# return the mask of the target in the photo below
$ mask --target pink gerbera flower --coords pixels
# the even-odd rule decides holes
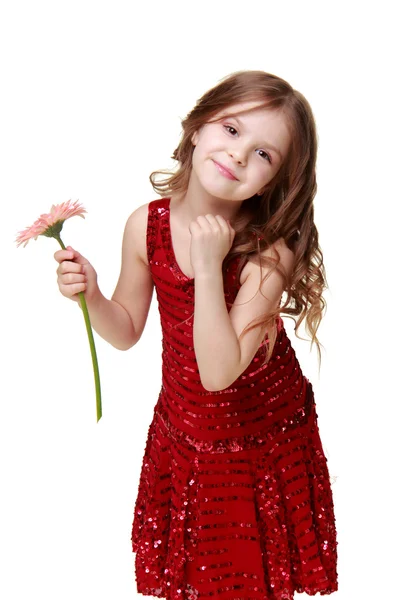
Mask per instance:
[[[43,214],[35,221],[33,225],[18,233],[16,240],[17,246],[24,244],[24,248],[31,239],[36,239],[40,235],[55,238],[63,249],[66,247],[61,239],[60,234],[65,220],[73,216],[80,216],[84,218],[83,213],[87,212],[79,202],[69,200],[65,202],[51,207],[50,213]],[[94,373],[96,393],[96,399],[97,421],[101,418],[102,414],[100,382],[99,371],[94,339],[85,297],[83,292],[79,292],[81,307],[83,312],[88,336],[92,359]]]
[[[34,223],[34,224],[24,230],[19,232],[16,239],[17,247],[24,243],[24,248],[31,239],[35,239],[36,240],[39,235],[44,235],[47,237],[53,237],[58,239],[63,226],[64,221],[69,218],[75,216],[79,216],[85,218],[83,213],[87,212],[78,201],[71,202],[71,199],[58,205],[53,205],[49,213],[42,214]]]

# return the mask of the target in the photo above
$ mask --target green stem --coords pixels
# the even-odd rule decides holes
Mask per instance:
[[[81,306],[84,316],[89,341],[92,360],[93,366],[95,383],[96,395],[96,402],[97,422],[99,421],[102,415],[101,393],[100,384],[100,380],[98,364],[92,328],[85,298],[83,291],[78,293],[81,302]],[[66,249],[64,244],[59,235],[54,237],[59,243],[61,245],[62,249]]]

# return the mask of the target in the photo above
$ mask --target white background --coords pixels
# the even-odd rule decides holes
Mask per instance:
[[[339,591],[333,596],[339,600],[394,598],[398,593],[398,497],[394,492],[399,453],[394,441],[398,422],[398,346],[397,297],[392,291],[398,276],[398,176],[399,150],[398,35],[393,2],[173,2],[90,2],[85,0],[20,2],[3,2],[0,14],[1,105],[0,116],[2,291],[1,295],[0,518],[0,597],[8,600],[37,597],[42,600],[136,598],[130,535],[139,474],[148,427],[161,384],[161,333],[155,294],[142,340],[128,352],[119,352],[95,334],[103,396],[103,418],[96,424],[93,372],[83,316],[78,306],[62,297],[56,284],[55,241],[42,237],[17,250],[14,236],[54,204],[77,198],[88,211],[86,219],[75,218],[65,223],[62,238],[90,259],[97,270],[102,291],[110,298],[119,275],[122,235],[126,219],[135,208],[156,198],[147,177],[153,170],[173,167],[171,156],[179,141],[181,121],[199,97],[228,73],[242,69],[260,69],[282,76],[309,99],[315,115],[319,137],[318,182],[315,215],[329,286],[325,297],[329,307],[317,334],[324,347],[320,375],[316,348],[294,336],[292,320],[283,319],[305,375],[313,382],[323,444],[332,476],[339,545]]]

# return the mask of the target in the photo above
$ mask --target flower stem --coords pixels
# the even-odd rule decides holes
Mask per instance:
[[[96,392],[96,401],[97,423],[102,416],[101,392],[100,385],[100,380],[98,364],[92,328],[85,298],[83,291],[78,293],[81,303],[81,305],[84,316],[86,328],[88,336],[93,366]],[[59,235],[54,235],[55,239],[58,241],[63,250],[66,248]]]

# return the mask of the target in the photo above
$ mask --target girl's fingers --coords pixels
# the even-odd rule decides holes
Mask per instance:
[[[66,286],[61,284],[60,287],[60,291],[69,298],[70,298],[80,292],[82,292],[86,291],[86,283],[82,282],[83,283],[76,283]],[[66,292],[65,294],[63,293]]]
[[[232,230],[230,223],[222,217],[219,217],[218,220],[222,228],[223,229],[229,232]]]
[[[66,249],[64,250],[62,249],[55,252],[54,255],[55,260],[60,263],[66,261],[72,261],[78,264],[86,264],[88,261],[80,253],[75,250],[71,249]]]
[[[83,271],[83,267],[81,264],[73,262],[67,261],[62,261],[59,265],[56,272],[60,275],[67,273],[82,273]]]
[[[62,279],[62,284],[72,284],[86,282],[86,276],[82,274],[68,273],[67,273],[62,276],[61,281]]]
[[[54,254],[54,259],[58,262],[63,262],[61,261],[68,259],[66,258],[71,258],[71,253],[65,250],[57,250]]]
[[[210,225],[213,231],[218,231],[219,228],[223,220],[219,215],[215,216],[211,214],[205,214],[207,215],[202,215],[198,217],[198,220],[202,220],[200,221],[205,225]]]
[[[68,260],[72,261],[74,258],[74,253],[73,251],[65,250],[62,249],[55,252],[54,255],[55,260],[60,263],[64,261]]]
[[[78,263],[67,261],[62,262],[60,265],[62,272],[66,273],[69,272],[78,273],[82,273],[83,271],[83,265],[82,265]]]

